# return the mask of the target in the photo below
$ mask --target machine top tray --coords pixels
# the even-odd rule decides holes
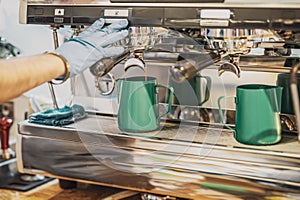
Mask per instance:
[[[288,134],[283,133],[282,139],[278,144],[265,146],[258,146],[241,144],[235,140],[231,131],[219,127],[211,125],[204,127],[197,124],[185,123],[161,122],[160,129],[152,132],[135,133],[123,132],[119,130],[117,123],[117,118],[115,117],[90,114],[88,117],[73,124],[62,127],[58,127],[39,125],[23,121],[19,123],[19,133],[23,135],[37,136],[42,137],[59,139],[77,141],[82,140],[84,135],[106,135],[109,137],[127,138],[129,140],[133,139],[149,141],[155,143],[166,143],[180,146],[199,147],[199,145],[206,148],[214,148],[227,151],[257,153],[267,155],[275,155],[287,157],[300,158],[300,145],[297,140],[297,136],[290,133]]]

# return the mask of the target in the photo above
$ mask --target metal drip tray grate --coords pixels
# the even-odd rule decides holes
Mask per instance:
[[[53,180],[53,178],[45,177],[46,176],[36,175],[22,174],[17,171],[17,167],[16,160],[17,159],[13,158],[12,159],[0,162],[0,188],[3,189],[9,189],[21,191],[28,191],[37,187],[52,180]]]

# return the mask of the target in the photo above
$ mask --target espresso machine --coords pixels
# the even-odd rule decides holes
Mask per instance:
[[[89,116],[72,124],[59,127],[34,124],[25,120],[19,123],[19,130],[16,154],[19,172],[31,174],[39,174],[60,179],[64,183],[82,182],[120,188],[137,191],[141,193],[188,199],[246,199],[279,198],[300,199],[300,148],[297,135],[298,125],[294,113],[281,113],[282,139],[278,144],[257,146],[239,143],[234,139],[232,131],[224,127],[216,103],[216,96],[224,95],[225,88],[232,87],[232,83],[222,82],[221,90],[216,90],[214,86],[225,75],[231,74],[236,81],[252,79],[253,73],[266,77],[270,74],[288,74],[299,61],[300,15],[300,4],[298,0],[277,1],[209,0],[162,0],[158,1],[146,0],[129,1],[125,0],[55,0],[51,1],[31,0],[21,0],[20,5],[20,23],[49,25],[53,30],[54,40],[57,44],[57,29],[72,28],[75,36],[100,17],[105,18],[107,23],[117,19],[128,19],[131,32],[129,40],[114,44],[128,47],[124,54],[107,62],[99,61],[88,70],[70,81],[72,92],[72,104],[83,105]],[[118,126],[118,102],[115,84],[118,78],[137,76],[155,76],[160,84],[173,84],[174,88],[180,83],[203,74],[207,70],[217,76],[208,76],[204,84],[201,103],[188,101],[198,95],[191,86],[176,89],[182,91],[194,91],[189,94],[172,101],[171,109],[161,120],[159,130],[147,132],[131,132],[121,131]],[[231,127],[235,126],[234,108],[225,108],[226,122]],[[162,110],[166,109],[169,98],[163,90],[159,92],[159,105]]]

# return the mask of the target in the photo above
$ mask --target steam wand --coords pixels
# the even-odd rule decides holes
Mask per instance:
[[[53,84],[50,82],[48,82],[48,84],[52,100],[54,109],[58,109],[59,108],[58,105],[54,89]],[[53,26],[51,27],[53,31],[54,45],[56,50],[57,47],[58,48],[59,45],[58,42],[57,27]]]
[[[67,106],[71,106],[73,103],[74,96],[76,91],[76,76],[70,78],[70,82],[71,96],[69,100],[66,104]],[[78,36],[80,31],[79,28],[75,27],[73,29],[73,33],[72,38]],[[81,76],[84,83],[84,87],[85,86],[87,85],[86,80],[84,76]],[[58,44],[57,42],[57,47],[55,48],[58,48]],[[87,88],[86,91],[88,91]]]

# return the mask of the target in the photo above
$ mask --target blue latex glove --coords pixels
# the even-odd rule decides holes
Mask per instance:
[[[60,46],[54,51],[61,55],[69,62],[70,66],[70,78],[82,72],[86,69],[90,67],[99,60],[103,58],[115,56],[123,53],[124,49],[123,47],[106,47],[128,36],[128,31],[126,28],[129,22],[125,19],[114,22],[108,26],[104,27],[105,21],[104,19],[99,19],[84,31],[78,35],[78,36],[67,41]]]

